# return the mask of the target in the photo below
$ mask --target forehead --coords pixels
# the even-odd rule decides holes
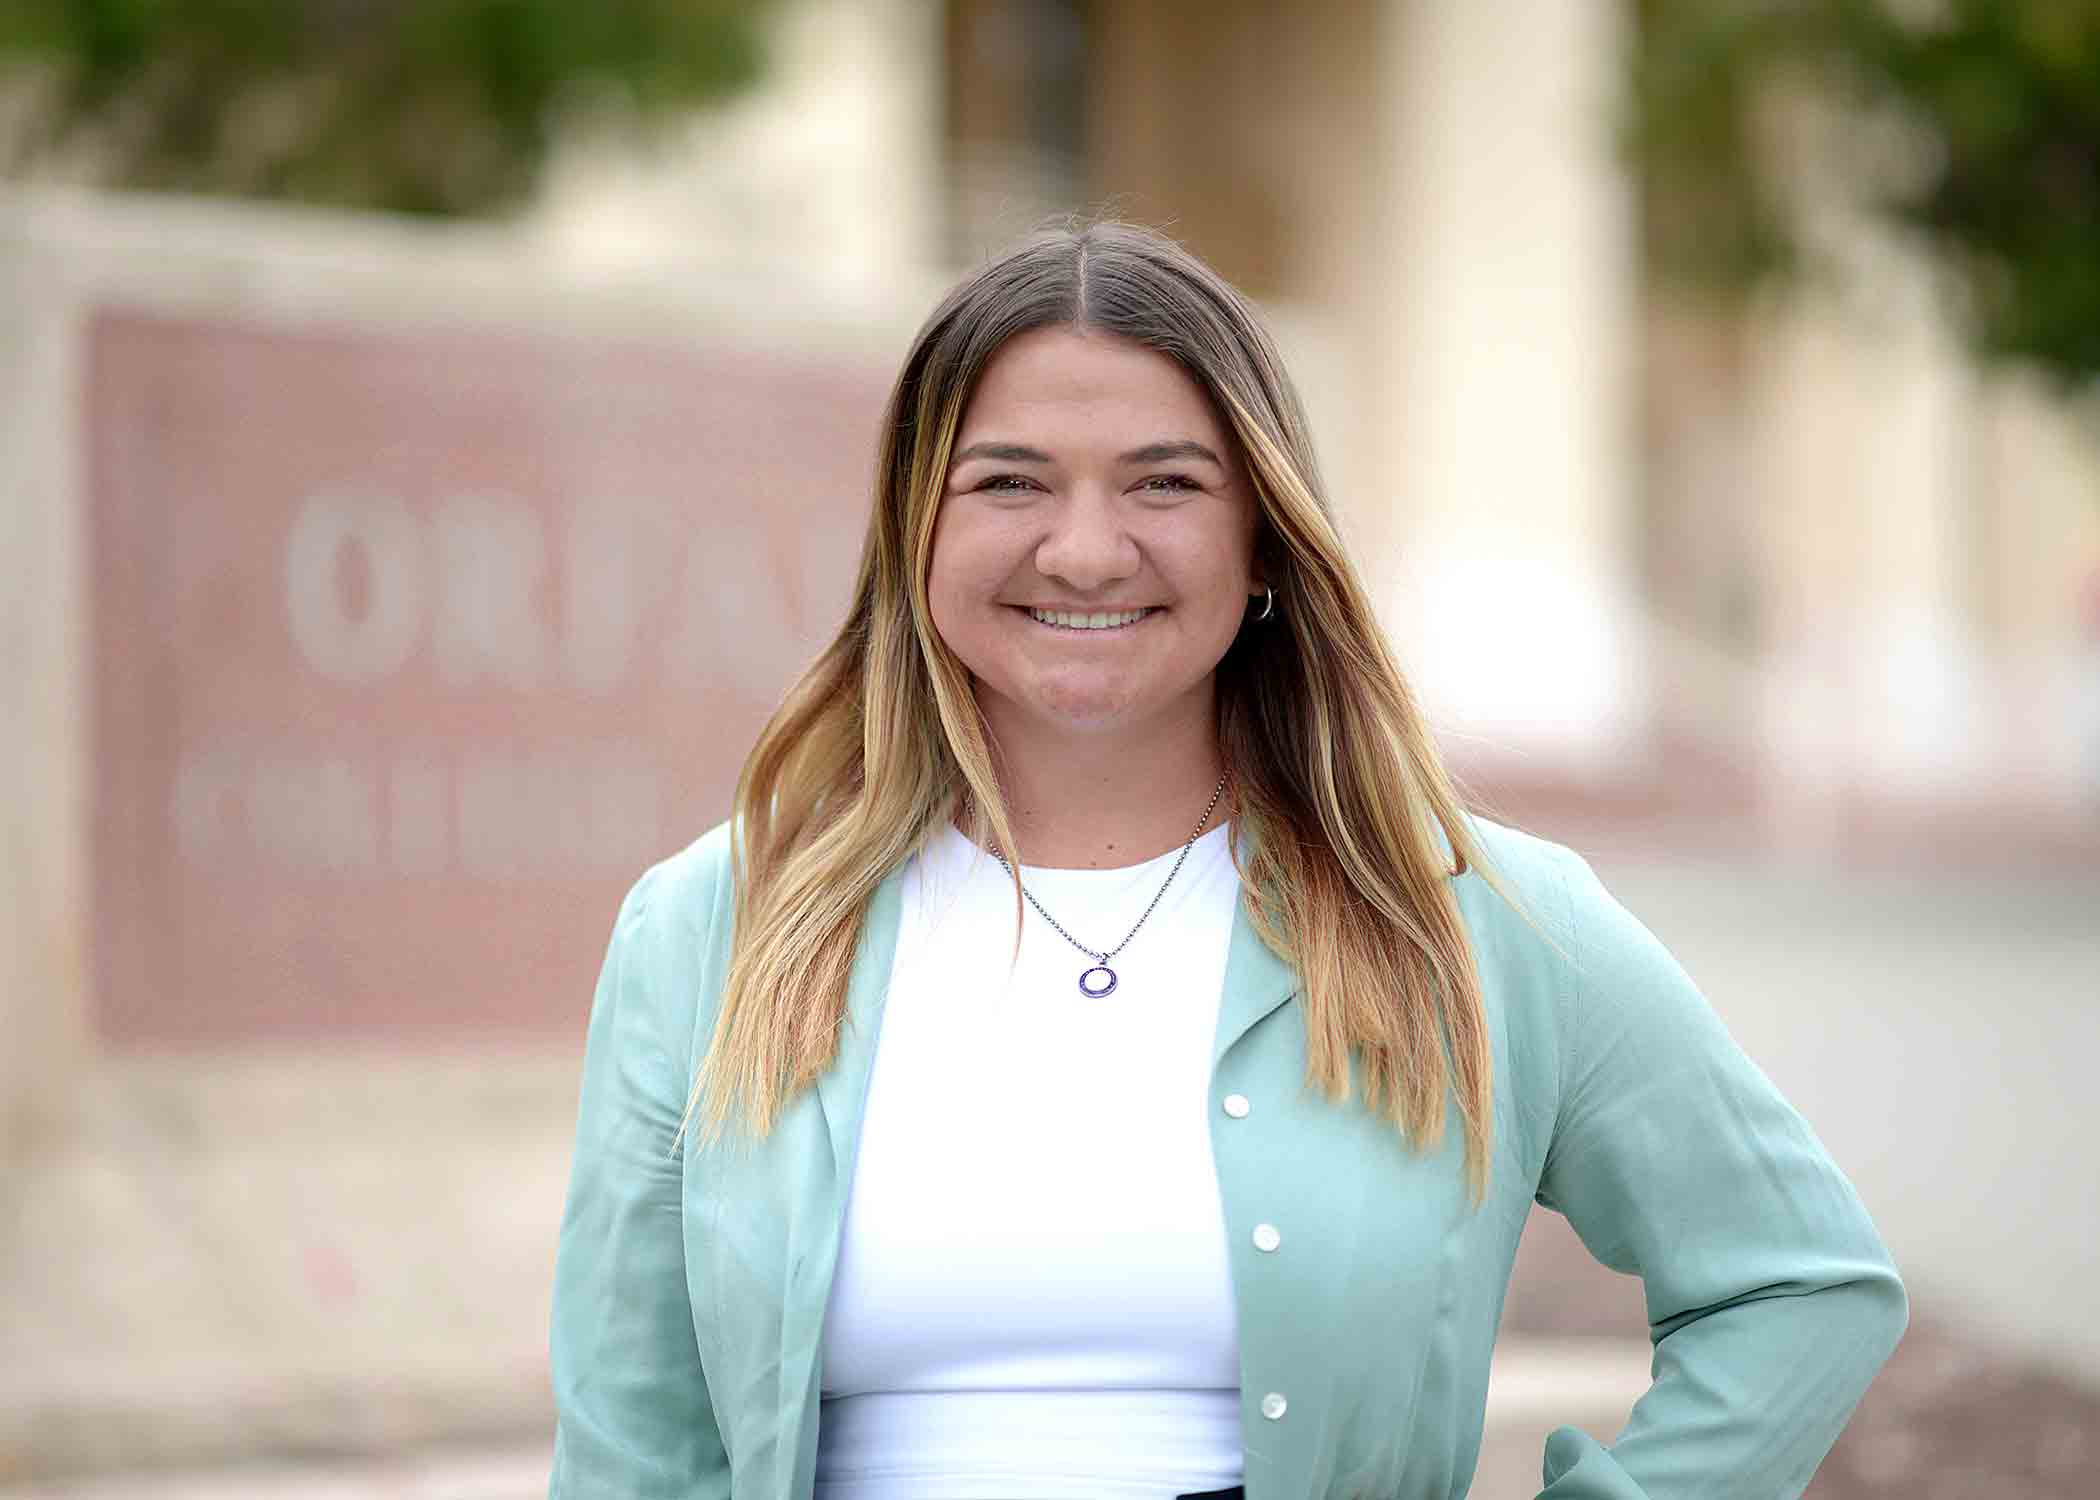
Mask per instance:
[[[1204,388],[1174,359],[1126,339],[1096,330],[1062,326],[1031,330],[1007,340],[989,361],[964,411],[961,431],[969,437],[1018,436],[1024,426],[1060,426],[1117,438],[1141,431],[1144,438],[1195,437],[1209,439],[1214,446],[1225,438],[1224,428]]]

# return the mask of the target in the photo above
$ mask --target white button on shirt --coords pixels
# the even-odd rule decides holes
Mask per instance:
[[[1226,1096],[1222,1102],[1222,1107],[1226,1115],[1235,1119],[1243,1119],[1249,1114],[1250,1106],[1248,1099],[1242,1094],[1232,1094]]]

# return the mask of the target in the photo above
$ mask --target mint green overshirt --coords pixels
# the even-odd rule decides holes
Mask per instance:
[[[1678,964],[1567,849],[1477,819],[1482,846],[1534,920],[1528,923],[1473,872],[1454,882],[1481,976],[1495,1065],[1492,1176],[1485,1204],[1469,1206],[1456,1113],[1438,1150],[1413,1153],[1386,1122],[1306,1090],[1305,1035],[1293,970],[1255,936],[1243,909],[1234,926],[1213,1046],[1209,1133],[1228,1233],[1240,1345],[1245,1486],[1249,1500],[1455,1500],[1466,1493],[1480,1444],[1491,1351],[1520,1231],[1534,1202],[1565,1215],[1600,1262],[1644,1281],[1654,1382],[1609,1449],[1572,1426],[1548,1437],[1541,1494],[1551,1500],[1765,1500],[1798,1495],[1906,1325],[1906,1294],[1860,1200],[1806,1124],[1738,1047]],[[899,875],[879,887],[861,933],[836,1062],[760,1142],[672,1146],[690,1081],[710,1036],[729,954],[732,899],[726,825],[644,873],[620,907],[589,1021],[572,1173],[559,1240],[550,1337],[557,1429],[551,1500],[804,1500],[812,1494],[824,1319],[899,918]],[[1257,1222],[1283,1230],[1282,1253],[1253,1250]],[[1220,1108],[1229,1093],[1252,1101],[1244,1119]],[[1102,1045],[1114,1046],[1114,1008],[1102,1008]]]

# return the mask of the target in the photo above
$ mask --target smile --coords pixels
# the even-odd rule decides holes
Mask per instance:
[[[1039,623],[1067,629],[1100,631],[1125,628],[1136,623],[1156,611],[1150,607],[1111,612],[1076,612],[1028,608],[1026,612]]]

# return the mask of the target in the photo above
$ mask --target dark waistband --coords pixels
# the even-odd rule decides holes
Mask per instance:
[[[1177,1500],[1244,1500],[1245,1492],[1243,1486],[1235,1486],[1230,1488],[1205,1492],[1190,1493],[1177,1497]]]

